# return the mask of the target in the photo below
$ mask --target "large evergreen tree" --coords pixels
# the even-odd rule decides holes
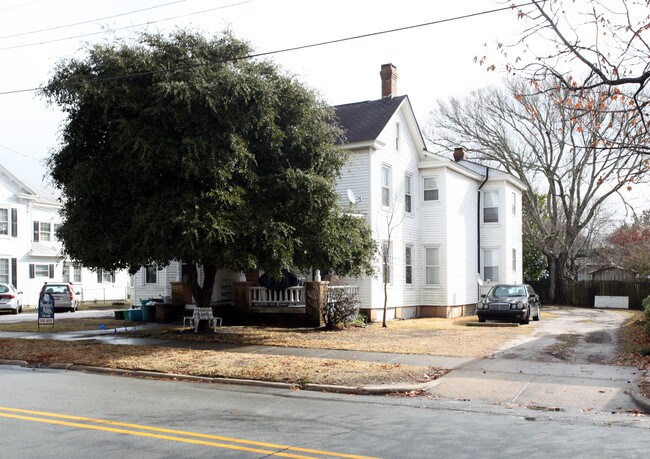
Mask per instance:
[[[208,305],[217,268],[237,270],[262,269],[277,275],[283,267],[332,269],[342,274],[362,275],[372,270],[373,245],[370,232],[361,220],[340,215],[334,185],[346,155],[334,145],[340,135],[330,108],[295,79],[270,62],[250,59],[251,47],[227,33],[210,39],[184,30],[172,35],[144,34],[135,42],[120,42],[90,46],[84,58],[61,61],[43,92],[48,101],[61,107],[67,117],[62,129],[61,142],[48,160],[53,180],[63,193],[63,223],[59,231],[67,255],[87,266],[106,269],[129,268],[133,271],[146,264],[165,265],[173,260],[186,260],[192,268],[190,281],[197,305]],[[200,285],[195,266],[203,266],[204,280]]]

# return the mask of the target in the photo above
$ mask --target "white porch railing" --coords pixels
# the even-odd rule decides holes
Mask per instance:
[[[264,287],[248,287],[249,304],[253,306],[305,306],[305,288],[301,286],[297,286],[281,290],[269,290]]]

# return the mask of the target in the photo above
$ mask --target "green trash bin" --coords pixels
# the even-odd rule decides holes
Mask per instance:
[[[124,320],[125,320],[129,321],[133,319],[131,319],[131,310],[124,310],[123,312]]]

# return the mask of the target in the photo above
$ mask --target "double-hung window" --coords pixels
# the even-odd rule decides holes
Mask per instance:
[[[495,249],[483,249],[483,276],[486,282],[499,282],[499,251]]]
[[[499,207],[498,209],[499,198],[498,191],[485,191],[483,194],[483,223],[497,223],[499,220]]]
[[[395,133],[395,147],[396,151],[399,151],[400,149],[401,128],[400,122],[396,122],[395,125],[396,132]]]
[[[423,180],[423,201],[438,201],[439,197],[439,191],[437,181],[435,177],[425,177]]]
[[[517,253],[516,249],[512,249],[512,271],[515,272],[517,271]]]
[[[9,209],[5,208],[0,208],[0,235],[9,235],[9,229],[10,225],[9,216]]]
[[[517,203],[516,197],[516,193],[512,192],[511,199],[512,197],[511,208],[512,215],[516,215]]]
[[[9,258],[0,258],[0,283],[4,283],[6,284],[10,283],[10,262]]]
[[[412,179],[410,175],[405,175],[404,182],[404,194],[405,200],[404,205],[404,209],[406,213],[411,213],[412,209]]]
[[[391,193],[391,170],[390,166],[382,165],[381,174],[381,199],[383,207],[390,207]]]
[[[406,246],[405,249],[405,284],[411,285],[412,283],[412,246]]]
[[[145,273],[145,283],[148,284],[156,284],[157,282],[157,270],[158,272],[157,266],[153,265],[148,265],[144,267]]]
[[[439,248],[435,247],[425,247],[425,285],[440,285],[440,271]]]
[[[48,222],[44,222],[34,221],[33,230],[34,228],[33,237],[34,242],[51,242],[51,232],[52,224]]]

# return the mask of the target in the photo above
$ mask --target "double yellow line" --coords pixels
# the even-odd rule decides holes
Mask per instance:
[[[153,427],[129,423],[38,411],[4,407],[0,407],[0,417],[28,421],[116,433],[205,446],[283,457],[299,459],[312,459],[320,457],[336,457],[354,459],[378,459],[373,457],[332,452],[235,438],[170,429]]]

